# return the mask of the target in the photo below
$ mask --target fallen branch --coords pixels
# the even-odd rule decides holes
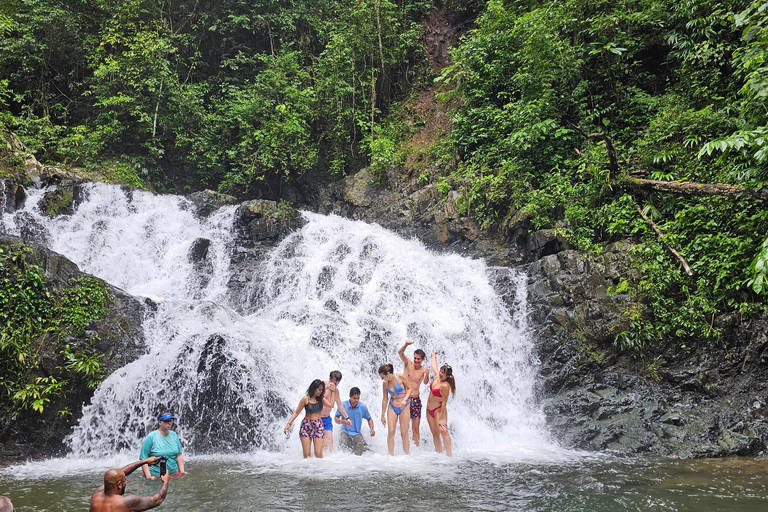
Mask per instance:
[[[647,217],[639,206],[635,204],[635,208],[643,219],[650,224],[655,233],[658,235],[662,242],[665,246],[680,262],[688,275],[691,276],[693,275],[692,271],[690,267],[684,258],[672,247],[667,243],[665,236],[652,220]]]
[[[736,197],[740,195],[744,195],[761,200],[768,200],[768,188],[764,188],[760,190],[752,189],[736,185],[724,184],[715,184],[688,182],[670,181],[661,181],[637,178],[626,178],[620,182],[636,188],[693,196],[715,196]]]

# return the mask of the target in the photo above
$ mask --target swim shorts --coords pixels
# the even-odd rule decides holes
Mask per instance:
[[[410,400],[410,415],[411,419],[417,418],[421,419],[422,407],[422,403],[419,397],[411,397]]]
[[[323,424],[324,430],[328,430],[332,431],[333,429],[333,424],[332,419],[330,416],[326,417],[321,418]]]
[[[324,438],[323,422],[319,419],[315,420],[311,420],[304,418],[301,423],[299,433],[300,437],[313,438]]]

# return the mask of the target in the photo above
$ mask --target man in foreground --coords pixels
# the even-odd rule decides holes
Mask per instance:
[[[15,510],[11,501],[8,497],[4,496],[0,496],[0,512],[14,512]]]
[[[142,511],[157,507],[163,502],[168,490],[170,473],[166,473],[160,477],[163,484],[159,491],[153,496],[141,497],[133,495],[124,495],[128,475],[144,464],[154,465],[160,461],[162,457],[150,457],[130,464],[120,469],[113,468],[107,471],[104,476],[104,483],[92,495],[89,512],[119,512]]]
[[[356,387],[350,388],[349,400],[343,402],[344,407],[351,421],[351,425],[347,425],[342,419],[341,413],[338,409],[335,416],[335,421],[344,425],[340,434],[339,445],[352,451],[357,455],[361,455],[366,448],[366,444],[361,431],[363,419],[367,418],[371,437],[375,436],[374,424],[367,407],[364,403],[360,402],[360,390]]]
[[[410,412],[412,431],[412,437],[415,445],[418,447],[420,442],[420,433],[419,431],[421,418],[422,404],[420,398],[420,387],[421,383],[427,384],[429,377],[428,368],[421,365],[427,356],[422,349],[415,349],[412,362],[405,354],[406,348],[414,343],[412,340],[406,340],[405,344],[399,348],[398,353],[404,364],[404,373],[408,378],[411,387]]]

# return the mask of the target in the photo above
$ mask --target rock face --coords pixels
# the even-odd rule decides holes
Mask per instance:
[[[624,453],[649,453],[689,457],[703,457],[733,455],[756,455],[765,451],[768,440],[768,417],[766,413],[766,393],[768,389],[768,362],[763,356],[768,346],[768,321],[726,328],[722,344],[691,342],[688,351],[679,347],[642,358],[620,353],[614,346],[614,340],[626,327],[626,311],[635,311],[642,318],[645,306],[624,293],[611,293],[623,279],[638,277],[628,254],[629,244],[613,244],[599,257],[568,250],[544,257],[528,265],[532,334],[536,340],[540,362],[538,392],[551,431],[564,445],[582,449],[618,451]]]
[[[76,352],[86,349],[104,356],[100,359],[105,376],[138,358],[144,351],[144,339],[141,324],[144,314],[144,306],[140,301],[121,290],[104,283],[110,290],[113,298],[104,317],[90,323],[80,335],[57,340],[48,335],[41,341],[39,377],[53,376],[61,379],[61,368],[66,363],[60,351],[68,344]],[[83,382],[70,380],[74,390],[63,397],[53,398],[41,414],[29,410],[14,421],[5,407],[0,408],[0,459],[17,459],[44,455],[61,454],[65,451],[63,441],[79,417],[82,406],[92,397],[93,391]],[[33,251],[28,257],[30,263],[36,264],[46,272],[48,290],[59,289],[69,286],[71,280],[89,276],[80,271],[74,263],[62,256],[41,246],[33,245]],[[12,237],[0,236],[0,247],[7,249],[19,245],[23,241]],[[63,410],[71,414],[58,414]]]

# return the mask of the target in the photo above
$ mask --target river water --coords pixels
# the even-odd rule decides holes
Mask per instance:
[[[190,201],[178,196],[159,196],[102,184],[90,184],[74,215],[48,218],[36,206],[45,190],[31,190],[23,210],[1,218],[2,231],[31,238],[70,258],[82,269],[157,305],[144,321],[146,355],[112,374],[100,385],[69,438],[70,456],[0,469],[0,494],[10,494],[19,510],[84,510],[105,469],[122,466],[137,458],[141,443],[161,411],[174,412],[190,475],[173,483],[164,510],[329,510],[341,507],[369,510],[723,510],[764,507],[768,496],[763,460],[680,461],[587,454],[561,448],[550,437],[533,396],[536,362],[526,328],[526,277],[512,269],[488,268],[482,261],[432,253],[416,241],[403,239],[379,226],[306,213],[307,226],[288,236],[253,265],[237,268],[230,262],[246,260],[254,255],[237,242],[233,207],[224,207],[207,218],[198,218]],[[395,457],[387,457],[385,429],[378,424],[383,392],[375,368],[388,361],[401,368],[396,351],[407,338],[453,367],[458,389],[448,406],[455,458],[431,452],[431,436],[425,420],[422,425],[423,447],[404,457],[397,435]],[[377,437],[367,439],[371,451],[360,458],[336,452],[321,460],[302,460],[296,428],[288,437],[281,433],[286,420],[313,378],[326,378],[331,370],[343,371],[342,394],[357,385],[377,424]],[[158,486],[134,474],[127,492],[152,495]],[[203,261],[189,257],[202,240],[208,248]],[[508,284],[502,297],[492,285],[499,278]]]

